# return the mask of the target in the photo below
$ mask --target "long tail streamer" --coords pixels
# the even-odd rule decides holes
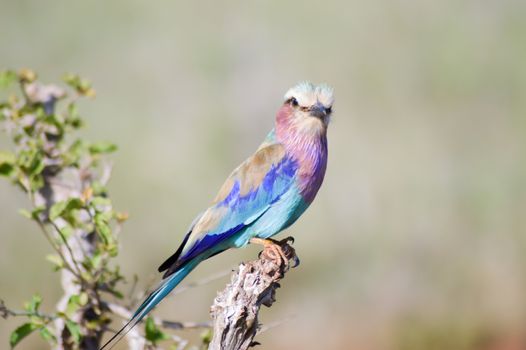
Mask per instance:
[[[118,342],[136,325],[165,297],[192,271],[199,262],[195,259],[189,262],[176,272],[161,283],[145,300],[137,309],[130,320],[108,341],[99,350],[109,350]]]

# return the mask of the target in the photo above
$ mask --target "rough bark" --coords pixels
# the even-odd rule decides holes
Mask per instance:
[[[259,329],[258,313],[262,305],[270,307],[275,300],[276,289],[280,287],[279,281],[283,278],[289,267],[288,261],[273,256],[272,252],[265,249],[257,260],[241,263],[233,275],[230,283],[215,299],[211,311],[213,322],[213,338],[209,346],[209,350],[243,350],[259,344],[253,340]],[[287,258],[297,260],[294,249],[284,242],[282,248]]]

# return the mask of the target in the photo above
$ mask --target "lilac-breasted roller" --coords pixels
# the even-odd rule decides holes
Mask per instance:
[[[274,128],[255,152],[232,172],[209,207],[195,218],[178,249],[159,268],[159,272],[164,272],[163,279],[160,284],[137,309],[129,322],[104,345],[102,349],[112,346],[133,327],[139,322],[201,262],[227,249],[243,247],[249,243],[271,245],[282,254],[280,246],[270,238],[293,224],[303,213],[314,199],[323,181],[327,164],[327,128],[331,117],[333,101],[333,90],[327,85],[314,85],[304,81],[288,90],[283,104],[277,112]]]

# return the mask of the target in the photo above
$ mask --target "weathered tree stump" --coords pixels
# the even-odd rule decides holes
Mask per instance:
[[[258,344],[254,339],[259,328],[258,315],[261,305],[270,307],[275,300],[276,289],[280,287],[279,281],[283,278],[289,267],[289,260],[295,260],[297,266],[298,260],[294,250],[287,242],[280,244],[288,260],[281,259],[270,249],[264,249],[258,260],[241,263],[233,275],[231,281],[222,292],[218,293],[211,308],[211,314],[213,321],[213,338],[209,346],[209,350],[244,350]]]

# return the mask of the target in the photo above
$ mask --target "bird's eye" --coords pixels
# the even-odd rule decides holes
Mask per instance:
[[[295,99],[297,98],[291,97],[290,100],[291,105],[293,106],[297,106],[299,105],[297,100]]]
[[[325,109],[325,113],[328,114],[332,113],[332,107],[327,108]]]

